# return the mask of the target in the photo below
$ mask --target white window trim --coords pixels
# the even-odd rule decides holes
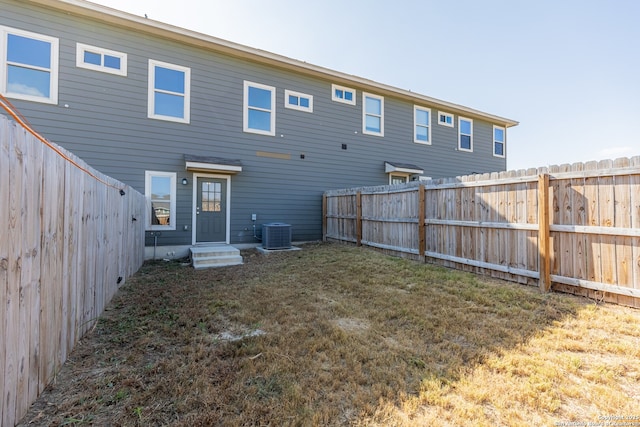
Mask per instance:
[[[284,90],[284,104],[285,108],[297,110],[305,112],[313,112],[313,96],[306,94],[289,90]],[[291,104],[289,102],[289,96],[294,96],[299,98],[305,98],[309,100],[309,107],[304,107],[299,105]]]
[[[0,25],[0,93],[11,98],[37,102],[51,104],[58,104],[58,97],[59,39],[56,38]],[[50,78],[49,97],[43,97],[9,92],[7,85],[8,78],[7,73],[9,63],[7,59],[8,51],[8,34],[13,34],[19,36],[47,42],[51,44],[51,63],[49,69],[37,67],[30,67],[28,68],[50,72]]]
[[[271,136],[275,136],[276,112],[275,95],[276,89],[275,87],[249,81],[244,80],[243,112],[243,132],[252,133]],[[249,113],[248,115],[249,107],[249,87],[254,87],[270,91],[271,93],[271,110],[259,109],[257,110],[270,112],[270,130],[266,131],[257,129],[249,128]],[[255,109],[255,107],[250,107]]]
[[[430,145],[432,144],[431,139],[431,126],[432,128],[431,121],[432,116],[431,113],[431,109],[429,108],[414,105],[414,131],[413,129],[414,137],[414,142],[419,144]],[[428,141],[422,141],[417,138],[416,127],[418,126],[425,127],[425,125],[417,123],[417,111],[424,111],[428,113],[428,122],[426,126],[428,131],[427,136]]]
[[[362,130],[363,134],[378,136],[383,137],[384,135],[384,97],[364,92],[362,94],[362,109],[363,113],[362,122]],[[379,116],[371,113],[367,113],[366,108],[366,99],[369,98],[380,100],[381,112]],[[366,116],[380,117],[380,132],[367,131],[366,127]]]
[[[145,195],[146,199],[145,220],[146,230],[176,230],[176,173],[172,172],[145,171]],[[151,178],[156,176],[171,178],[170,201],[170,221],[169,225],[155,225],[151,224],[151,219],[150,214],[152,206],[151,195]]]
[[[504,158],[506,157],[506,128],[504,127],[493,125],[493,135],[492,133],[493,141],[493,148],[492,146],[494,158],[495,157]],[[498,142],[495,137],[495,133],[496,129],[499,129],[503,131],[503,141],[501,142],[503,146],[503,153],[502,155],[496,154],[496,142]]]
[[[474,141],[473,140],[473,120],[468,118],[463,117],[459,117],[458,124],[458,150],[468,152],[473,152]],[[461,121],[465,120],[463,121],[469,121],[471,125],[470,142],[470,149],[462,148],[461,145],[461,136],[467,134],[462,134],[461,131]]]
[[[187,67],[155,60],[149,58],[148,79],[148,118],[181,123],[190,123],[190,75],[191,69]],[[155,95],[156,91],[155,86],[155,74],[154,70],[156,66],[174,70],[184,72],[185,76],[185,93],[181,94],[176,92],[171,92],[160,90],[159,92],[172,94],[173,95],[182,95],[184,98],[184,107],[183,118],[155,114],[154,111],[155,101]]]
[[[395,172],[389,174],[389,185],[401,185],[399,184],[393,184],[392,182],[394,177],[400,177],[405,178],[405,184],[410,182],[410,176],[412,176],[408,173],[401,173]]]
[[[332,84],[331,89],[332,97],[332,101],[343,103],[351,105],[356,105],[356,91],[355,89],[342,86],[334,84]],[[341,90],[344,92],[351,92],[353,96],[351,101],[346,99],[337,97],[335,94],[336,90]]]
[[[128,54],[80,43],[76,43],[76,66],[81,68],[123,76],[127,76],[127,55]],[[101,54],[104,62],[104,55],[116,57],[120,59],[120,69],[115,69],[101,65],[97,65],[84,62],[84,54],[86,51]]]
[[[453,114],[448,113],[440,111],[438,111],[438,115],[437,120],[438,124],[441,125],[449,127],[454,127],[454,118]],[[451,123],[444,122],[440,121],[440,116],[444,116],[450,118],[451,118]]]

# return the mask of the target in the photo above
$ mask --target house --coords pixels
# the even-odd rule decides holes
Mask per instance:
[[[507,128],[517,125],[516,121],[416,93],[140,17],[81,0],[0,0],[0,90],[42,135],[77,154],[95,168],[139,190],[147,196],[147,247],[162,246],[161,255],[184,255],[190,246],[204,243],[257,244],[263,224],[277,222],[291,224],[294,242],[321,239],[321,196],[324,190],[367,185],[396,184],[423,178],[506,170]]]

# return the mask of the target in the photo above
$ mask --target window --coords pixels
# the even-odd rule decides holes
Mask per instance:
[[[397,175],[391,174],[390,176],[390,180],[389,184],[392,185],[397,185],[404,184],[409,182],[409,176],[407,175]]]
[[[450,127],[454,127],[454,118],[452,114],[441,112],[439,110],[438,115],[438,124]]]
[[[287,108],[294,109],[307,112],[313,112],[313,96],[288,90],[285,90],[285,107]]]
[[[499,157],[505,157],[505,132],[506,134],[505,128],[496,126],[494,124],[493,129],[493,152],[494,156]]]
[[[127,76],[127,55],[123,53],[83,44],[77,42],[76,49],[76,66],[82,68],[124,76]]]
[[[244,83],[244,100],[243,131],[248,132],[274,136],[275,134],[275,87],[260,84],[246,81]]]
[[[431,134],[430,119],[431,111],[430,109],[416,106],[414,106],[414,142],[424,144],[431,144]]]
[[[473,120],[460,117],[458,125],[459,125],[459,142],[458,149],[464,151],[473,151]]]
[[[332,101],[340,102],[352,105],[356,105],[356,91],[353,89],[333,84],[332,85]]]
[[[219,182],[202,182],[202,193],[201,197],[202,203],[202,212],[221,212],[222,202],[222,184]]]
[[[148,216],[146,220],[146,230],[175,230],[176,194],[176,173],[147,171],[145,173],[145,193],[147,201],[147,210]]]
[[[154,119],[165,120],[184,123],[189,123],[190,119],[190,69],[186,67],[165,63],[149,59],[148,117]]]
[[[15,29],[0,26],[0,93],[13,98],[46,103],[57,104],[58,98],[58,55],[59,43],[57,38],[50,37]]]
[[[384,136],[384,98],[382,97],[366,93],[363,93],[363,133],[371,135]]]

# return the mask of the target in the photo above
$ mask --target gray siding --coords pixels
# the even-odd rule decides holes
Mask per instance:
[[[384,172],[384,161],[408,162],[423,167],[427,176],[440,177],[505,169],[507,160],[492,156],[492,124],[474,118],[474,153],[457,151],[457,114],[454,129],[436,124],[438,108],[424,104],[432,113],[432,145],[413,144],[413,103],[385,95],[385,137],[362,135],[362,90],[376,94],[372,90],[357,87],[357,106],[331,102],[331,83],[354,87],[347,83],[319,79],[186,45],[121,28],[7,0],[0,0],[0,25],[60,38],[59,101],[57,106],[16,100],[12,101],[35,128],[47,137],[69,149],[99,170],[144,192],[145,170],[178,172],[176,232],[162,232],[159,244],[191,244],[191,230],[183,231],[184,224],[191,227],[192,177],[185,169],[183,154],[241,159],[244,171],[232,177],[231,242],[253,242],[251,214],[258,214],[257,224],[274,221],[291,222],[295,241],[321,238],[321,195],[324,190],[356,186],[386,184],[389,178]],[[188,125],[147,118],[147,79],[149,58],[191,68],[191,120]],[[242,132],[244,79],[276,87],[276,136],[264,136]],[[78,68],[75,64],[76,42],[128,53],[128,75],[124,77]],[[314,95],[313,114],[284,108],[284,89]],[[290,160],[259,157],[257,151],[291,154]],[[179,184],[183,177],[189,178],[189,186]]]

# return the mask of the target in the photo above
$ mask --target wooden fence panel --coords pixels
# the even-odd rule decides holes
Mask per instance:
[[[409,183],[402,187],[374,187],[326,192],[327,221],[349,221],[350,227],[362,228],[362,243],[397,253],[418,253],[431,262],[528,284],[537,284],[547,291],[552,284],[555,289],[634,306],[640,305],[640,157],[611,161],[593,162],[435,180],[425,183]],[[327,237],[354,242],[355,230],[335,226]],[[354,194],[361,194],[359,209],[354,209]],[[424,186],[424,202],[419,204],[420,195],[419,184]],[[348,203],[343,202],[344,197],[351,197]]]
[[[145,203],[143,195],[126,186],[91,169],[85,163],[62,148],[55,146],[61,153],[92,173],[94,177],[78,169],[42,142],[0,115],[0,228],[3,234],[0,245],[0,425],[13,425],[25,414],[29,406],[52,379],[77,341],[91,328],[109,300],[124,282],[118,283],[118,277],[127,278],[140,268],[144,258],[144,221],[130,221],[132,217],[142,218]]]

